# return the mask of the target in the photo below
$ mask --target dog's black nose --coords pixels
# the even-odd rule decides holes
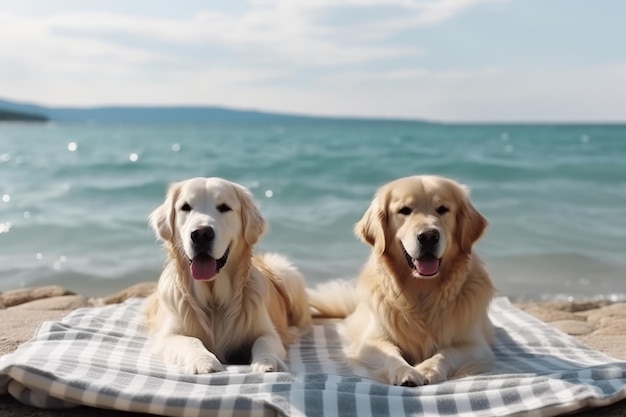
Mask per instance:
[[[433,246],[439,243],[440,236],[440,232],[436,229],[426,229],[418,235],[418,240],[422,245],[427,246]]]
[[[200,249],[209,249],[215,237],[215,230],[211,227],[205,227],[196,230],[191,233],[191,239],[195,246]]]

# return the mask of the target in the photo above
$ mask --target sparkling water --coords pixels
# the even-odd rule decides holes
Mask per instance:
[[[369,249],[355,238],[351,230],[366,209],[377,187],[395,178],[417,174],[436,174],[451,177],[471,187],[474,204],[491,223],[476,249],[485,260],[500,294],[528,298],[555,298],[573,296],[625,298],[626,287],[626,125],[448,125],[394,122],[314,121],[277,124],[269,123],[184,125],[180,124],[129,125],[57,124],[0,124],[0,291],[54,283],[88,295],[104,295],[139,281],[157,280],[164,261],[163,253],[146,220],[151,210],[161,203],[168,183],[195,176],[219,176],[248,186],[271,227],[256,249],[286,254],[304,273],[310,285],[329,279],[356,277]]]

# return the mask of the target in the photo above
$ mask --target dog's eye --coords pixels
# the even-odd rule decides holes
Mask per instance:
[[[224,203],[217,206],[217,210],[221,213],[223,213],[227,212],[232,211],[232,208],[226,204],[225,205]]]
[[[441,205],[436,208],[436,212],[441,215],[446,214],[448,211],[449,213],[449,208],[443,205]]]
[[[398,210],[398,213],[403,215],[407,215],[411,214],[412,210],[410,207],[406,206],[404,206]]]
[[[188,203],[184,203],[179,210],[188,212],[192,210],[192,208]]]

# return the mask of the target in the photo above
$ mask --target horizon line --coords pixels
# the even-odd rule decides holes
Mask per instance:
[[[626,119],[622,120],[490,120],[435,120],[424,118],[416,118],[397,116],[334,115],[296,113],[252,108],[240,108],[214,104],[108,104],[86,105],[58,105],[42,104],[37,102],[16,100],[0,97],[0,101],[18,105],[36,107],[51,110],[68,110],[83,111],[104,109],[216,109],[237,112],[244,112],[307,119],[317,119],[341,121],[365,121],[415,123],[453,125],[626,125]],[[51,119],[43,123],[81,123],[75,122],[56,121]],[[0,110],[4,109],[0,104]],[[35,114],[39,116],[48,116]]]

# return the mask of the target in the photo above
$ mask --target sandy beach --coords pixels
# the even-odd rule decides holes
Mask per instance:
[[[49,320],[58,320],[76,308],[100,306],[122,302],[131,297],[144,297],[154,290],[155,284],[146,282],[137,284],[105,297],[86,297],[58,286],[49,286],[9,291],[0,294],[0,355],[11,353],[21,344],[30,339],[41,322]],[[620,360],[626,360],[626,302],[622,302],[575,300],[575,301],[523,302],[515,303],[519,308],[562,331],[578,339],[588,346]],[[0,396],[0,415],[8,417],[57,417],[90,415],[95,417],[130,416],[139,414],[82,407],[66,410],[43,410],[23,405],[9,396]],[[579,417],[592,416],[626,416],[626,400],[610,406],[588,410],[573,414]]]

